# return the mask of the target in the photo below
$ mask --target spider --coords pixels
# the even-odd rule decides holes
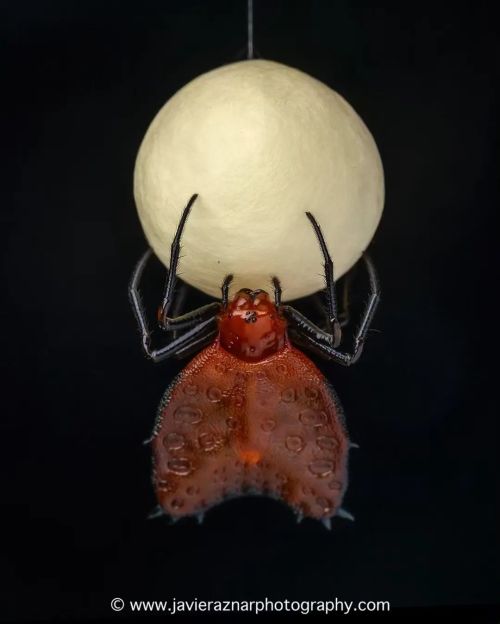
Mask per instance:
[[[173,303],[182,233],[196,197],[195,193],[184,208],[171,248],[170,264],[158,319],[160,328],[173,336],[167,345],[157,349],[151,347],[151,335],[138,288],[144,269],[153,251],[148,249],[137,264],[129,286],[130,301],[140,330],[144,352],[156,363],[173,356],[184,357],[201,350],[170,384],[160,403],[150,442],[153,450],[153,480],[158,502],[158,511],[174,520],[193,515],[201,521],[206,510],[227,499],[248,494],[267,495],[286,502],[300,519],[307,517],[319,519],[329,528],[334,515],[354,519],[340,506],[347,484],[347,461],[350,443],[344,422],[343,411],[333,388],[316,366],[296,345],[310,350],[344,366],[351,366],[359,359],[380,295],[376,270],[368,255],[362,254],[369,278],[370,294],[350,353],[339,350],[342,333],[337,310],[333,263],[319,225],[311,213],[305,213],[313,227],[323,255],[326,285],[326,329],[320,328],[291,306],[282,303],[280,279],[273,277],[274,302],[264,290],[241,289],[229,300],[229,289],[233,276],[227,274],[221,286],[222,300],[170,318],[169,311]]]

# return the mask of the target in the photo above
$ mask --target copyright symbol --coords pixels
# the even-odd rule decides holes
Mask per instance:
[[[122,611],[125,605],[123,599],[119,598],[113,598],[110,603],[112,610],[117,612]]]

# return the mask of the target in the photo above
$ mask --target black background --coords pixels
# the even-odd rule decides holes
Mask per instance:
[[[362,447],[351,460],[351,482],[344,505],[358,518],[354,524],[337,519],[331,532],[311,520],[297,526],[287,507],[267,499],[240,499],[215,508],[200,527],[190,520],[174,525],[145,519],[155,502],[150,483],[150,450],[140,444],[150,431],[159,397],[181,363],[153,364],[144,359],[126,294],[129,273],[145,244],[132,197],[134,158],[148,124],[166,99],[195,75],[245,56],[246,4],[240,0],[135,2],[57,1],[2,3],[1,54],[3,67],[2,301],[2,488],[2,616],[7,619],[110,617],[109,599],[163,599],[176,598],[390,600],[394,607],[492,604],[499,601],[498,526],[497,401],[494,348],[498,322],[494,296],[497,249],[492,222],[498,208],[496,123],[494,89],[497,72],[496,20],[484,6],[410,3],[374,8],[351,2],[256,1],[255,44],[261,56],[301,68],[336,89],[354,106],[372,132],[379,147],[386,172],[386,209],[371,249],[382,279],[383,299],[361,363],[349,370],[323,365],[343,401],[352,437]],[[159,293],[163,277],[152,272],[150,277]]]

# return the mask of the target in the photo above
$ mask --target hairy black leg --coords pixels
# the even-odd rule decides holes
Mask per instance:
[[[201,342],[206,343],[217,333],[217,324],[215,318],[209,318],[183,333],[182,335],[168,343],[166,346],[159,349],[152,349],[150,345],[151,337],[150,333],[147,327],[142,331],[142,340],[143,348],[147,356],[157,363],[162,361],[170,357],[180,356],[189,349],[199,346]]]
[[[178,359],[183,359],[189,357],[198,352],[204,347],[214,340],[214,339],[218,333],[218,327],[215,321],[207,330],[206,332],[201,332],[199,336],[194,338],[186,344],[179,346],[174,355]]]
[[[221,287],[222,299],[222,307],[224,310],[227,306],[229,301],[229,287],[233,279],[233,275],[229,273],[224,279]]]
[[[186,283],[182,283],[173,302],[172,313],[173,316],[169,319],[168,325],[159,324],[160,329],[167,332],[172,332],[172,338],[176,339],[181,331],[193,327],[200,322],[210,317],[214,317],[219,311],[221,307],[220,303],[215,302],[201,306],[191,311],[182,314],[180,313],[185,303],[188,293],[189,287]]]
[[[363,258],[367,269],[370,285],[370,295],[359,327],[355,335],[353,351],[349,353],[338,351],[335,347],[332,335],[320,328],[291,306],[282,306],[282,310],[291,324],[290,328],[300,340],[302,346],[306,346],[319,353],[345,366],[350,366],[358,360],[361,354],[371,322],[380,298],[380,291],[378,279],[374,265],[368,255],[364,253]]]
[[[161,329],[166,332],[177,331],[189,328],[210,317],[215,317],[221,308],[221,304],[217,302],[213,302],[202,306],[174,318],[169,318],[166,325],[160,325]]]
[[[275,305],[278,309],[281,305],[282,290],[280,280],[275,275],[272,279],[273,287],[274,285],[274,291]]]
[[[221,307],[220,303],[214,302],[174,318],[168,318],[167,313],[172,303],[176,281],[176,272],[180,250],[180,242],[183,230],[192,205],[197,197],[196,193],[190,199],[182,214],[171,248],[171,254],[167,280],[159,316],[160,327],[167,331],[174,331],[174,339],[167,345],[159,349],[151,349],[151,335],[139,291],[139,283],[146,264],[152,254],[151,250],[146,251],[139,261],[133,273],[129,287],[129,295],[132,307],[141,333],[143,349],[150,358],[157,362],[172,356],[181,356],[211,339],[217,331],[217,315]],[[233,276],[229,276],[224,280],[223,289],[223,300],[227,301],[228,287]],[[176,335],[178,330],[187,330],[181,336]]]
[[[318,312],[322,320],[318,321],[318,326],[323,329],[326,329],[326,312],[324,304],[324,300],[319,293],[314,293],[316,294],[311,295],[309,299],[310,304],[314,307],[315,311]]]
[[[334,347],[340,345],[342,333],[338,317],[334,276],[334,269],[333,262],[329,253],[323,234],[319,225],[314,217],[310,212],[306,212],[306,215],[312,224],[320,245],[324,260],[324,266],[326,285],[327,311],[327,320],[328,326],[334,338],[333,343]]]
[[[129,286],[129,296],[133,310],[142,334],[147,325],[146,317],[139,292],[139,286],[142,275],[147,262],[152,254],[152,250],[148,249],[139,260],[133,272]],[[161,325],[162,329],[168,331],[188,329],[203,320],[211,316],[214,317],[220,308],[220,303],[213,302],[185,314],[174,319],[170,319],[170,322],[168,326]]]
[[[213,303],[176,318],[169,317],[168,313],[173,301],[176,281],[177,279],[176,272],[181,248],[180,244],[183,231],[192,206],[199,195],[194,193],[191,197],[183,211],[171,247],[170,262],[163,297],[158,316],[158,320],[161,327],[165,330],[181,329],[190,326],[195,322],[201,318],[206,317],[207,313],[214,313],[219,304]]]
[[[189,288],[187,284],[183,283],[178,291],[178,293],[174,300],[172,311],[173,316],[169,317],[168,324],[164,325],[159,321],[159,328],[167,332],[173,332],[173,338],[177,337],[179,331],[187,329],[208,318],[217,314],[221,308],[221,304],[215,302],[201,306],[191,311],[181,314],[180,312],[185,302]]]
[[[350,302],[349,297],[350,289],[352,278],[352,272],[348,272],[344,279],[342,295],[342,310],[339,314],[339,321],[342,328],[346,327],[350,321]]]
[[[167,313],[172,302],[176,280],[176,273],[180,252],[180,243],[183,230],[191,209],[199,194],[193,194],[187,204],[183,211],[173,240],[171,246],[171,252],[168,273],[161,307],[163,316],[166,317]]]
[[[185,307],[186,300],[188,295],[189,287],[187,283],[183,282],[177,285],[175,296],[173,300],[171,308],[172,312],[172,317],[176,318],[182,315],[182,311]]]
[[[183,282],[178,287],[172,306],[172,317],[176,319],[181,315],[184,308],[188,292],[188,285]],[[172,332],[172,339],[176,339],[179,335],[179,329],[175,328]],[[163,324],[159,323],[159,328],[165,330]]]
[[[338,318],[341,328],[344,329],[350,322],[350,310],[349,299],[350,285],[352,278],[351,271],[343,278],[341,304],[339,307]],[[324,303],[324,299],[318,292],[310,296],[309,301],[325,320],[321,322],[318,322],[318,326],[322,329],[326,329],[326,316],[327,316]]]
[[[289,329],[299,337],[307,340],[312,339],[319,342],[323,340],[332,346],[333,346],[333,336],[328,332],[317,325],[303,314],[293,307],[285,304],[281,306],[281,311],[289,322]]]

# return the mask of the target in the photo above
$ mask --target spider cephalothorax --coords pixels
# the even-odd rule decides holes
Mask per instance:
[[[276,353],[284,348],[286,337],[286,320],[281,315],[273,302],[271,302],[268,294],[262,290],[251,291],[247,289],[242,289],[236,293],[231,302],[221,313],[219,317],[219,342],[222,348],[242,360],[257,362]]]

